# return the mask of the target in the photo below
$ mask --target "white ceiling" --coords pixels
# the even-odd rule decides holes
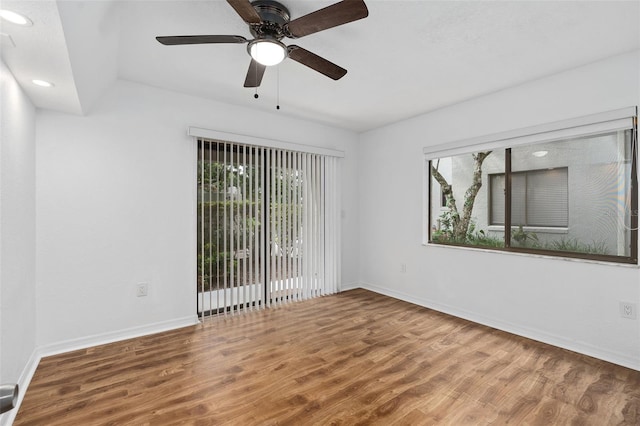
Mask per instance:
[[[2,39],[2,58],[38,107],[80,114],[89,112],[91,107],[117,78],[230,103],[276,112],[279,73],[280,114],[309,119],[360,132],[598,60],[640,48],[640,1],[432,1],[368,0],[369,18],[294,40],[283,40],[288,44],[297,44],[349,70],[344,78],[336,82],[291,60],[267,70],[256,100],[253,89],[242,88],[249,60],[245,45],[162,46],[153,38],[158,35],[223,34],[250,36],[247,26],[225,1],[162,0],[94,1],[3,0],[1,7],[26,14],[35,24],[25,29],[3,22],[0,32],[10,35],[16,47]],[[283,0],[293,19],[335,2],[330,0]],[[29,84],[32,77],[54,81],[57,87],[46,90]]]

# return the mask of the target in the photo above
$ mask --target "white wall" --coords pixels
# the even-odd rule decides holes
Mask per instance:
[[[359,274],[361,286],[506,330],[629,366],[640,370],[640,321],[620,318],[619,301],[631,301],[640,306],[640,270],[635,267],[611,265],[422,245],[423,227],[426,219],[423,215],[423,147],[640,104],[640,52],[633,52],[508,89],[362,134],[360,138],[358,163],[359,167],[359,239],[360,243]],[[407,264],[407,273],[400,273],[401,262]]]
[[[344,220],[343,279],[346,284],[357,282],[356,246],[356,134],[281,115],[259,112],[119,80],[87,116],[82,117],[47,111],[37,111],[37,305],[38,345],[51,352],[149,330],[154,327],[188,323],[195,319],[195,145],[185,130],[190,126],[345,150]],[[141,298],[134,296],[137,282],[149,282],[149,296]]]
[[[22,383],[23,373],[34,353],[36,340],[35,297],[35,108],[23,92],[4,62],[0,61],[0,252],[0,383]],[[0,415],[0,424],[9,415]]]

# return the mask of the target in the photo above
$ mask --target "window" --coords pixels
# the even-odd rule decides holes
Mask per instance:
[[[568,167],[559,167],[540,170],[533,170],[511,173],[511,196],[512,200],[511,219],[512,226],[535,227],[564,228],[568,227]],[[505,225],[505,174],[490,174],[489,178],[490,184],[490,225]]]
[[[598,115],[512,132],[508,135],[497,135],[425,150],[429,192],[428,213],[428,242],[434,244],[456,245],[616,262],[637,264],[637,217],[638,203],[636,161],[637,122],[635,107]],[[442,197],[447,203],[442,207]]]

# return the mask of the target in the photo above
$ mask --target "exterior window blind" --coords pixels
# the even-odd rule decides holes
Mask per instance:
[[[339,287],[339,198],[337,180],[339,158],[316,154],[203,139],[198,139],[198,312],[202,316],[220,313],[235,313],[335,293]]]
[[[519,172],[511,172],[511,226],[564,227],[568,227],[568,168],[556,168],[545,170],[534,170]],[[505,187],[505,174],[500,174],[490,175],[491,225],[504,225]]]
[[[524,225],[530,226],[553,227],[568,227],[568,168],[558,168],[558,169],[530,171],[524,173],[526,182],[517,189],[526,192],[526,216]],[[512,198],[512,211],[513,213],[515,201]],[[520,223],[511,222],[515,225],[519,225]]]
[[[489,176],[490,186],[490,225],[505,225],[505,174],[494,174]]]

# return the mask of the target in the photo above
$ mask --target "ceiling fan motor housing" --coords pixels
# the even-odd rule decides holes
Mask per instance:
[[[290,22],[290,15],[288,9],[279,2],[272,0],[256,0],[251,3],[262,20],[261,24],[251,24],[250,29],[253,36],[257,38],[273,38],[279,41],[286,36],[284,29],[284,25]]]

